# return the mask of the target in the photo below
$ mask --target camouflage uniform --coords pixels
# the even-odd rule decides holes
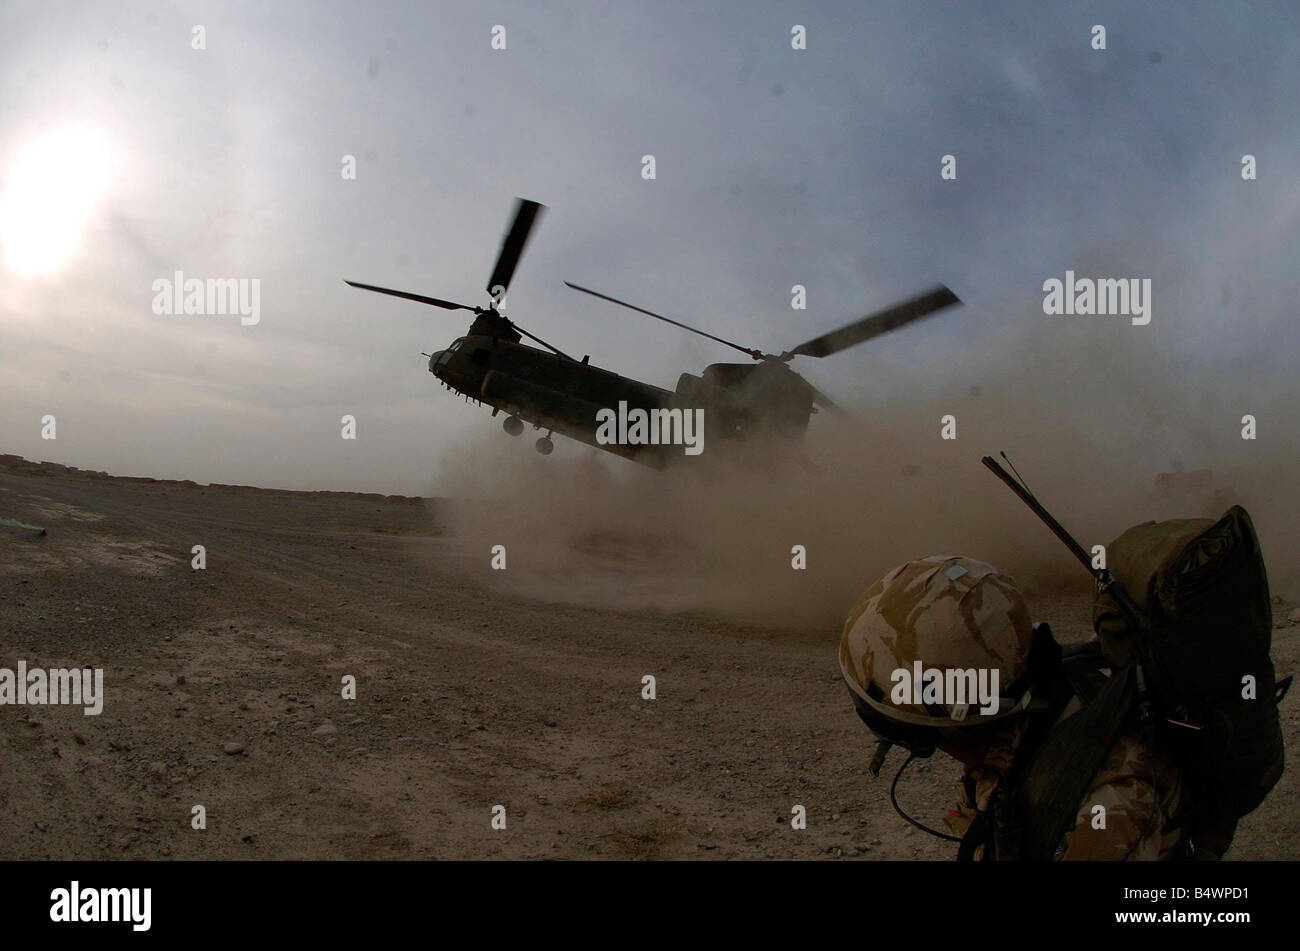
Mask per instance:
[[[1169,860],[1179,844],[1180,831],[1174,824],[1183,808],[1183,798],[1179,774],[1165,758],[1157,755],[1157,776],[1160,792],[1160,812],[1149,834],[1142,838],[1153,800],[1148,753],[1139,737],[1123,734],[1109,752],[1079,808],[1074,828],[1066,833],[1053,859],[1067,861],[1121,861],[1133,849],[1130,861]],[[944,817],[947,825],[954,835],[963,836],[978,811],[986,808],[997,783],[1010,764],[1015,747],[1001,747],[983,762],[965,772],[959,804]],[[1093,808],[1098,805],[1104,806],[1105,829],[1094,828]],[[982,846],[974,857],[981,858]]]
[[[1024,600],[1014,582],[985,563],[955,556],[933,556],[896,567],[873,585],[854,606],[846,622],[840,644],[840,668],[858,703],[889,721],[935,731],[937,746],[966,763],[960,804],[945,817],[954,834],[963,835],[979,810],[986,809],[995,786],[1009,769],[1023,729],[1023,717],[1011,718],[1029,698],[1001,706],[996,715],[941,716],[919,704],[895,704],[890,701],[891,674],[920,660],[926,668],[998,668],[1003,691],[1026,667],[1033,632]],[[1122,860],[1133,847],[1132,860],[1168,859],[1178,842],[1178,830],[1169,826],[1179,815],[1183,800],[1178,773],[1165,759],[1157,758],[1161,811],[1149,835],[1142,836],[1153,803],[1149,759],[1140,738],[1125,733],[1112,748],[1081,803],[1074,828],[1066,834],[1054,858],[1069,860]],[[1093,807],[1105,806],[1105,829],[1093,829]],[[996,720],[1002,725],[993,727],[974,733],[967,728]],[[1077,709],[1077,699],[1062,713],[1062,719]]]

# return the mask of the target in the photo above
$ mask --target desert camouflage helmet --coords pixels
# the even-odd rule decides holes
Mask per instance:
[[[933,556],[899,565],[875,583],[854,606],[843,628],[839,656],[841,670],[863,720],[881,737],[928,756],[938,731],[976,726],[1014,714],[1025,707],[1029,699],[1024,683],[1033,632],[1026,604],[1015,582],[988,564],[959,556]],[[916,661],[926,670],[997,670],[1000,699],[996,714],[977,713],[975,702],[945,706],[923,702],[895,703],[892,697],[895,670],[908,670],[907,680],[913,681]]]

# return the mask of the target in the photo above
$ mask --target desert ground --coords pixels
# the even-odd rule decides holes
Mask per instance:
[[[0,667],[103,667],[106,697],[102,716],[85,716],[79,707],[0,707],[0,859],[479,859],[506,858],[949,859],[955,848],[909,827],[889,806],[889,781],[903,754],[894,750],[879,780],[866,773],[873,745],[839,678],[835,623],[803,625],[699,609],[620,607],[616,598],[548,597],[514,580],[534,570],[524,552],[503,573],[490,569],[490,548],[462,530],[467,503],[375,495],[295,492],[124,478],[8,458],[0,468],[0,516],[46,528],[46,535],[0,527]],[[1231,859],[1276,859],[1300,856],[1296,769],[1293,764],[1266,804],[1242,822]],[[575,556],[604,578],[624,578],[632,591],[642,573],[661,571],[673,552],[622,544],[613,528],[578,545]],[[911,766],[899,797],[910,813],[934,826],[956,793],[956,763],[940,757]],[[1088,591],[1078,584],[1031,589],[1031,604],[1067,640],[1087,636]],[[1273,656],[1280,676],[1300,667],[1300,626],[1287,620],[1296,605],[1278,602]],[[1295,750],[1300,702],[1292,695],[1281,713],[1289,749]],[[506,829],[491,829],[492,806],[506,807]],[[807,809],[807,829],[790,828],[795,804]],[[207,550],[204,570],[190,567],[194,544]],[[656,677],[656,700],[641,699],[646,674]],[[206,830],[190,826],[195,805],[206,809]],[[356,699],[343,699],[341,682],[356,677]]]

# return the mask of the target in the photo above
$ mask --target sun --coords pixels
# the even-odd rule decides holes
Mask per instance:
[[[69,124],[46,132],[27,141],[12,156],[0,179],[0,249],[7,269],[23,277],[42,276],[57,272],[71,259],[79,245],[84,226],[100,200],[108,178],[109,150],[105,136],[89,124]]]

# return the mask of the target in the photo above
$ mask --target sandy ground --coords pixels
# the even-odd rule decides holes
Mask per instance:
[[[115,478],[58,468],[0,465],[0,515],[49,528],[43,539],[0,528],[0,665],[105,667],[106,706],[98,718],[67,707],[0,707],[0,859],[286,858],[951,858],[954,847],[912,829],[891,811],[886,776],[872,781],[865,768],[873,747],[840,681],[836,663],[837,628],[795,629],[704,615],[598,609],[521,597],[493,577],[486,552],[467,552],[440,503],[373,495],[298,493]],[[1233,859],[1294,858],[1299,854],[1296,769],[1292,766],[1267,803],[1241,824]],[[910,769],[900,796],[914,816],[936,825],[955,792],[956,764],[940,757]],[[1031,592],[1036,616],[1049,616],[1066,640],[1087,634],[1087,592]],[[1300,629],[1284,620],[1295,606],[1278,604],[1274,656],[1280,675],[1299,667]],[[600,570],[635,578],[641,555],[604,545],[585,553]],[[1295,749],[1300,703],[1293,695],[1282,709],[1288,747]],[[206,546],[207,569],[191,570],[191,545]],[[791,808],[806,806],[808,829],[791,830]],[[657,678],[657,700],[640,699],[645,674]],[[495,804],[507,807],[505,831],[489,827]],[[357,677],[357,699],[341,699],[343,676]],[[194,805],[205,806],[207,829],[190,828]]]

